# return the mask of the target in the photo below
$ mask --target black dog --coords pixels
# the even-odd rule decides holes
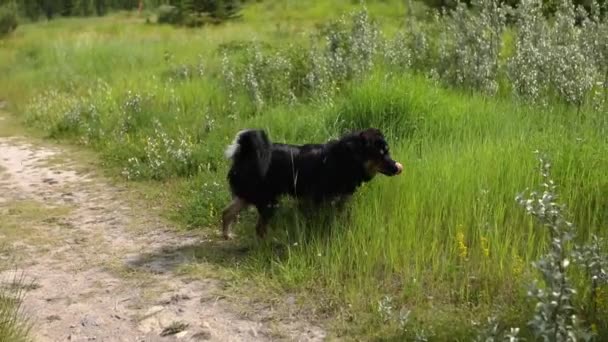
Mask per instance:
[[[224,209],[222,217],[223,223],[223,237],[229,238],[230,227],[240,211],[250,205],[255,205],[260,216],[255,230],[260,238],[265,236],[267,223],[273,214],[280,196],[287,194],[297,198],[308,198],[318,205],[324,201],[351,195],[364,182],[370,181],[377,172],[390,176],[399,174],[402,170],[401,164],[391,159],[388,146],[382,133],[377,129],[369,129],[347,135],[337,140],[333,140],[323,144],[310,144],[298,146],[271,142],[263,130],[245,130],[238,133],[233,143],[226,150],[226,157],[233,160],[233,164],[228,174],[228,178],[233,197],[232,203]]]

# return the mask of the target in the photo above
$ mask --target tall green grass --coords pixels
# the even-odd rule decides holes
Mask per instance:
[[[574,111],[557,108],[544,109],[515,105],[507,101],[491,100],[436,88],[423,79],[407,76],[387,81],[381,74],[348,90],[339,104],[327,114],[327,121],[340,117],[345,127],[380,127],[388,132],[393,156],[405,165],[404,175],[394,178],[380,177],[364,187],[354,199],[348,214],[331,221],[308,221],[293,213],[285,213],[273,224],[281,241],[289,247],[288,257],[278,256],[273,248],[262,249],[250,262],[252,271],[266,270],[263,274],[290,287],[304,283],[306,287],[327,289],[343,301],[341,306],[358,305],[356,312],[365,318],[352,324],[373,335],[386,324],[375,313],[383,296],[389,295],[397,307],[412,310],[423,326],[435,328],[435,338],[443,340],[453,336],[452,326],[469,326],[467,320],[478,320],[480,311],[490,315],[492,310],[514,310],[524,314],[528,308],[523,299],[525,284],[532,281],[526,268],[545,250],[546,236],[538,231],[514,201],[515,194],[540,181],[534,150],[540,150],[552,157],[557,181],[570,214],[583,236],[592,233],[603,234],[608,212],[608,204],[605,200],[608,184],[604,176],[608,163],[606,139],[595,122],[602,114],[591,114],[594,118],[581,119]],[[308,231],[328,231],[327,235],[306,241]]]
[[[30,326],[23,316],[21,309],[21,302],[23,298],[22,279],[17,278],[9,282],[0,283],[0,341],[23,342],[30,341],[29,336],[29,332]]]
[[[155,179],[154,188],[168,187],[172,192],[163,194],[174,218],[188,226],[215,230],[219,213],[229,198],[224,175],[229,165],[222,157],[223,150],[238,130],[248,127],[266,128],[273,140],[300,143],[326,140],[352,129],[374,126],[385,131],[394,157],[406,166],[402,176],[391,178],[381,176],[361,188],[345,211],[337,213],[331,208],[312,214],[288,200],[272,222],[269,243],[254,244],[253,228],[256,216],[246,212],[237,228],[237,246],[251,246],[247,255],[234,268],[240,282],[250,279],[262,287],[296,293],[304,299],[303,313],[316,318],[331,317],[335,333],[370,338],[412,338],[423,335],[435,340],[469,340],[485,317],[496,313],[505,324],[524,326],[531,307],[525,301],[526,285],[533,280],[529,264],[545,251],[547,238],[514,202],[516,194],[540,182],[534,150],[549,154],[564,203],[583,240],[591,233],[604,235],[608,217],[608,133],[606,114],[588,108],[574,109],[557,103],[544,107],[527,106],[504,97],[489,98],[439,86],[425,77],[377,67],[359,79],[342,83],[329,102],[306,99],[298,102],[270,101],[260,111],[245,92],[226,89],[221,53],[226,50],[232,59],[246,58],[242,46],[254,39],[268,48],[307,42],[300,34],[350,6],[319,2],[309,6],[268,1],[245,8],[243,21],[197,30],[152,26],[122,15],[99,19],[74,19],[24,26],[0,48],[0,97],[8,99],[12,109],[30,124],[55,137],[83,144],[100,152],[106,165],[132,180]],[[399,14],[382,2],[368,4],[371,13],[389,15],[386,26],[396,28]],[[210,252],[202,252],[200,262],[206,262]],[[293,18],[302,23],[301,27],[290,26]],[[606,337],[607,325],[597,329]],[[269,20],[259,20],[267,12]]]

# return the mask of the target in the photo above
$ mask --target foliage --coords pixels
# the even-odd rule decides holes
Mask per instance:
[[[468,0],[419,0],[431,8],[442,9],[453,9],[457,7],[460,2],[469,5],[474,1]],[[542,0],[542,13],[547,16],[555,13],[561,1],[547,0]],[[519,6],[525,1],[521,0],[499,0],[498,2],[502,5],[506,5],[514,8]],[[575,0],[571,2],[577,7],[582,6],[587,10],[593,6],[592,2],[585,0]],[[607,2],[604,0],[599,0],[598,3],[603,6]]]
[[[586,103],[602,109],[608,89],[605,58],[608,44],[608,21],[600,13],[601,4],[592,0],[589,12],[567,0],[557,7],[554,21],[543,17],[542,0],[523,0],[515,10],[495,0],[472,1],[469,7],[460,2],[453,10],[444,11],[436,20],[437,24],[432,27],[419,23],[415,17],[408,18],[407,31],[399,32],[394,40],[390,41],[384,54],[393,65],[421,70],[432,78],[450,85],[483,91],[489,94],[505,93],[509,91],[524,101],[545,104],[555,98],[579,108]],[[505,34],[513,35],[514,46],[505,45]],[[514,25],[507,30],[507,17],[513,17]],[[422,60],[416,60],[417,56],[422,56]]]
[[[241,0],[172,0],[169,5],[161,5],[158,10],[159,14],[158,23],[170,23],[176,25],[183,25],[191,27],[197,27],[209,23],[220,23],[221,21],[238,18],[241,7]]]
[[[10,33],[16,29],[18,25],[16,3],[8,3],[0,6],[0,37],[4,36]]]
[[[498,90],[499,57],[501,49],[502,39],[506,24],[506,8],[500,6],[496,0],[477,0],[472,3],[472,9],[468,10],[463,3],[458,3],[455,9],[445,16],[444,27],[440,35],[439,57],[437,69],[441,78],[454,85],[483,91],[489,94],[495,94]]]
[[[104,15],[110,10],[129,9],[137,8],[142,0],[22,0],[18,2],[18,8],[22,15],[32,20],[38,20],[41,16],[49,20],[59,16],[91,16],[95,15],[99,16]]]
[[[571,263],[571,242],[575,236],[574,225],[564,217],[564,207],[559,203],[556,191],[557,187],[550,175],[550,163],[542,156],[540,162],[543,179],[543,192],[532,192],[527,199],[520,194],[517,198],[518,203],[525,208],[526,212],[533,217],[548,230],[548,235],[550,246],[549,251],[533,264],[542,275],[542,285],[534,284],[528,295],[536,300],[535,312],[532,320],[528,323],[533,330],[536,337],[548,341],[567,341],[588,340],[592,337],[581,325],[580,316],[576,314],[574,303],[577,291],[568,277],[568,269]]]
[[[166,5],[161,5],[157,10],[157,16],[158,14],[157,22],[161,24],[179,24],[182,20],[182,14],[176,6]]]
[[[541,12],[541,2],[536,0],[524,0],[519,8],[517,17],[519,27],[515,49],[515,55],[510,59],[509,68],[509,75],[513,84],[513,90],[516,95],[533,102],[538,102],[547,91],[547,85],[545,80],[547,79],[546,70],[548,55],[546,37],[549,29],[548,24],[542,17]]]

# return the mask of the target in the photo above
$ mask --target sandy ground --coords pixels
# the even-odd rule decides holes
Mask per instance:
[[[221,282],[213,279],[194,280],[175,274],[175,266],[187,261],[186,246],[200,243],[203,235],[178,233],[132,201],[125,201],[126,190],[110,184],[102,178],[77,172],[76,161],[56,156],[66,154],[57,148],[34,146],[22,138],[0,138],[0,242],[12,228],[12,238],[7,239],[12,251],[13,267],[0,271],[0,282],[6,286],[18,277],[27,290],[23,301],[24,311],[33,325],[33,336],[36,341],[190,341],[265,341],[274,340],[317,341],[325,339],[325,331],[293,317],[268,323],[267,315],[241,315],[234,301],[226,301],[221,294]],[[25,227],[3,227],[2,215],[20,215],[14,203],[26,203],[38,213],[60,211],[61,215],[51,215]],[[49,162],[49,158],[61,161]]]

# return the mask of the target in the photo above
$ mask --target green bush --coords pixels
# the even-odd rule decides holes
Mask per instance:
[[[418,0],[428,6],[428,7],[438,9],[444,8],[451,9],[455,9],[459,2],[469,5],[473,4],[477,1],[465,0]],[[561,1],[555,0],[543,0],[543,12],[547,15],[555,13],[558,8]],[[510,6],[515,8],[520,6],[521,0],[498,0],[498,3]],[[574,0],[573,3],[576,6],[581,6],[587,10],[587,11],[591,9],[591,1],[585,0]],[[600,6],[602,14],[606,12],[606,0],[598,0],[597,2]]]
[[[238,13],[240,11],[241,5],[239,0],[206,0],[201,2],[206,3],[207,11],[215,18],[222,20],[232,19],[240,16]]]
[[[176,6],[166,5],[162,5],[157,9],[158,17],[157,22],[163,24],[177,24],[181,23],[182,19],[182,14]]]
[[[17,9],[14,3],[10,3],[5,5],[0,6],[0,36],[6,35],[10,33],[16,29],[18,25],[17,14]]]
[[[190,27],[198,27],[209,23],[214,24],[218,24],[223,21],[239,17],[239,12],[241,8],[241,4],[239,0],[172,0],[169,5],[163,5],[158,8],[158,23],[168,23],[176,25],[182,25]]]

